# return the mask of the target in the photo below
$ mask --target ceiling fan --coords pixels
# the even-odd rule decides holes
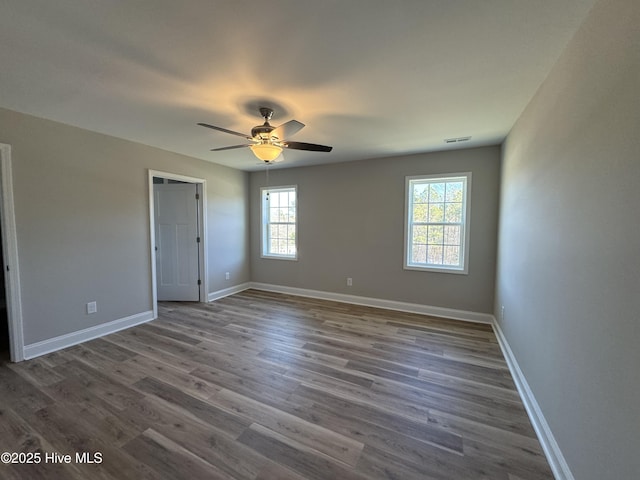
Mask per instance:
[[[218,148],[211,149],[211,151],[220,151],[248,147],[252,150],[256,157],[266,163],[274,163],[284,148],[298,150],[302,150],[322,152],[330,152],[333,147],[321,145],[301,142],[294,142],[285,140],[302,129],[305,125],[299,121],[291,120],[277,127],[268,124],[274,113],[273,109],[262,106],[259,110],[261,115],[264,119],[264,124],[253,127],[250,135],[244,134],[224,128],[204,123],[197,123],[201,126],[223,132],[242,137],[251,142],[249,143]]]

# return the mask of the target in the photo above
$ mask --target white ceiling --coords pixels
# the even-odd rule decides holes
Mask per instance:
[[[0,106],[245,170],[261,168],[249,149],[210,153],[210,148],[243,143],[241,138],[196,126],[199,121],[246,133],[260,121],[258,105],[275,107],[273,126],[294,118],[307,125],[291,140],[332,145],[331,154],[285,150],[282,167],[298,166],[500,143],[525,107],[596,0],[182,0],[3,0],[0,4]],[[444,143],[445,138],[471,135],[471,142],[451,146]]]

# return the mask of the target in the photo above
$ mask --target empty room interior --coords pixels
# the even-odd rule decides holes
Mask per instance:
[[[343,480],[347,479],[628,480],[640,478],[640,166],[640,4],[637,0],[337,1],[284,0],[99,2],[10,0],[0,3],[0,229],[3,276],[0,291],[0,479],[136,479]]]

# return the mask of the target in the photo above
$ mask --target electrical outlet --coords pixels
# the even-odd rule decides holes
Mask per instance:
[[[97,312],[97,302],[93,301],[86,304],[86,308],[87,314],[92,314]]]
[[[228,280],[230,279],[230,272],[226,272],[225,275],[225,279]]]
[[[349,287],[353,285],[353,281],[351,277],[348,277],[346,281],[347,286],[349,286]]]

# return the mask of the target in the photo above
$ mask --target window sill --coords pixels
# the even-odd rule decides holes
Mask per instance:
[[[404,265],[403,268],[405,270],[409,270],[426,272],[455,274],[468,275],[468,269],[451,268],[441,267],[422,266],[410,265]]]
[[[263,259],[283,260],[288,261],[296,261],[298,260],[297,256],[293,256],[275,255],[264,255],[265,254],[261,255],[262,260]]]

